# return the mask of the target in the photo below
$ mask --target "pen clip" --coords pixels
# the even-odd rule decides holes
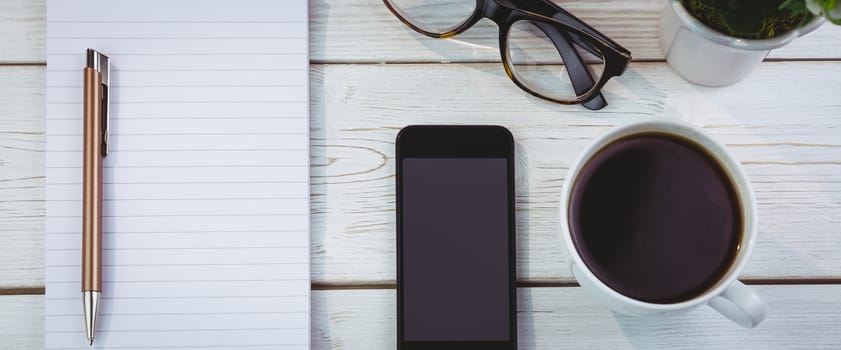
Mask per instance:
[[[107,156],[109,148],[109,138],[110,110],[109,106],[110,96],[109,92],[110,82],[110,61],[109,57],[95,50],[89,48],[87,51],[87,66],[100,72],[101,78],[101,103],[100,108],[102,120],[101,122],[102,128],[102,138],[103,142],[101,146],[101,153],[103,157]]]

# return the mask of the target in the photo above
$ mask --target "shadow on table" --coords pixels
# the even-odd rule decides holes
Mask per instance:
[[[529,161],[527,149],[519,141],[515,141],[515,206],[516,226],[515,235],[516,267],[515,265],[517,283],[530,275],[531,267],[530,259],[529,238],[531,220],[530,219],[530,186]]]
[[[424,36],[405,26],[404,30],[407,40],[416,40],[428,49],[441,57],[437,60],[429,60],[437,63],[460,64],[464,67],[478,71],[484,71],[499,77],[499,84],[504,84],[509,87],[512,93],[519,93],[528,97],[534,107],[569,112],[584,112],[595,117],[599,115],[597,111],[589,111],[580,106],[568,106],[551,102],[532,96],[519,88],[508,78],[501,60],[498,41],[499,29],[494,23],[487,19],[483,19],[467,31],[452,38],[444,39],[436,39]],[[651,63],[632,62],[629,67],[623,75],[610,79],[602,91],[610,106],[634,106],[646,101],[651,101],[645,105],[652,108],[641,117],[649,117],[663,114],[667,93],[664,86],[656,84],[641,74],[637,66]],[[471,66],[467,63],[486,63],[480,66]],[[611,93],[624,87],[625,93]],[[493,67],[497,68],[488,70],[484,67]],[[612,112],[609,108],[604,112]]]
[[[518,283],[524,277],[530,275],[530,258],[528,246],[530,222],[529,197],[530,179],[528,171],[529,167],[529,161],[527,149],[519,142],[515,142],[515,199],[516,221],[516,248],[517,260],[515,269]],[[525,311],[534,309],[532,298],[526,288],[516,288],[518,336],[523,337],[533,337],[535,326],[534,313]]]
[[[309,72],[310,154],[310,255],[310,274],[312,286],[318,284],[320,277],[326,275],[325,260],[315,257],[323,257],[326,249],[324,245],[326,227],[324,219],[326,215],[325,206],[324,188],[327,175],[327,166],[329,162],[326,157],[326,131],[324,127],[324,120],[317,118],[313,111],[324,110],[324,89],[323,66],[310,66]],[[326,299],[319,296],[317,291],[311,291],[310,302],[311,321],[310,344],[311,348],[334,348],[330,337],[333,333],[330,328],[329,312]],[[317,40],[310,38],[310,52],[324,52],[324,37]],[[309,1],[309,11],[312,15],[317,7],[329,11],[329,4],[325,2]],[[317,31],[311,30],[309,35],[316,34],[324,35],[327,31]],[[321,45],[321,48],[313,48],[314,45]]]

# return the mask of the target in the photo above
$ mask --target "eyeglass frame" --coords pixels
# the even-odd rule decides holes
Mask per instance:
[[[428,31],[415,24],[388,0],[382,0],[387,8],[403,23],[420,34],[434,38],[449,38],[462,33],[484,18],[488,18],[499,26],[500,55],[507,75],[518,87],[536,97],[565,105],[580,104],[590,109],[601,109],[608,104],[600,92],[609,79],[623,74],[631,61],[631,52],[549,0],[476,0],[476,6],[472,14],[462,22],[441,33]],[[571,82],[576,92],[576,98],[568,100],[555,98],[539,93],[518,79],[512,66],[508,41],[511,26],[518,21],[530,21],[549,37],[563,59]],[[572,43],[604,60],[604,70],[597,83],[594,78]],[[590,46],[582,37],[587,38],[596,48]],[[582,93],[582,89],[589,89]]]

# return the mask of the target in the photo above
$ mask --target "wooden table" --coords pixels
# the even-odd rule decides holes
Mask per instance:
[[[656,30],[664,0],[560,1],[562,5],[631,50],[635,59],[625,75],[609,83],[604,92],[611,105],[599,112],[548,103],[528,96],[507,79],[498,60],[496,27],[485,21],[455,40],[434,40],[417,35],[394,18],[378,0],[310,0],[312,155],[312,348],[361,349],[395,349],[395,316],[394,137],[399,128],[412,123],[490,123],[508,126],[517,138],[518,267],[519,335],[522,349],[583,348],[841,348],[841,28],[828,25],[776,52],[744,82],[726,88],[710,89],[686,83],[669,68],[657,47]],[[614,314],[584,293],[573,280],[562,252],[557,215],[559,192],[571,161],[593,138],[619,123],[650,118],[675,118],[699,125],[727,145],[745,167],[755,187],[760,213],[760,235],[751,260],[741,277],[764,297],[769,309],[767,320],[754,330],[741,329],[706,307],[669,319],[642,319]],[[0,349],[43,349],[44,283],[44,230],[45,57],[46,33],[44,0],[1,0],[0,5]]]

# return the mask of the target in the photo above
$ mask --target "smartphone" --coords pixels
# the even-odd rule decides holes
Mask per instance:
[[[397,286],[397,342],[399,350],[444,350],[453,349],[516,350],[516,319],[514,149],[513,137],[507,129],[499,126],[408,126],[399,132],[396,142]]]

